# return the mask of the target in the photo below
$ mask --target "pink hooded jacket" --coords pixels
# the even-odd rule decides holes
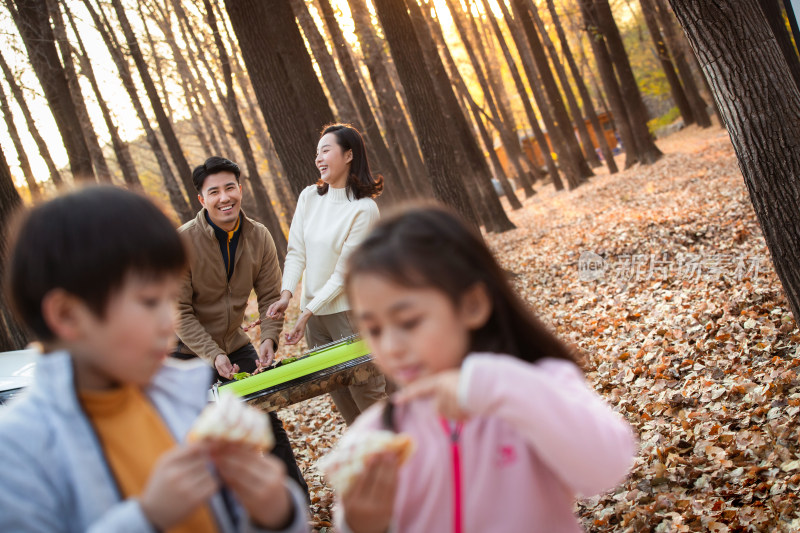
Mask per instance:
[[[508,355],[472,354],[464,360],[460,385],[460,403],[472,416],[459,427],[441,419],[431,400],[419,400],[395,409],[395,424],[398,431],[410,434],[416,443],[416,451],[400,469],[391,530],[395,533],[483,533],[487,532],[570,533],[583,531],[573,513],[575,495],[590,496],[611,488],[627,475],[637,449],[631,427],[587,385],[581,372],[574,364],[564,360],[546,359],[530,364]],[[383,429],[381,419],[383,405],[377,405],[364,412],[344,436],[343,440],[356,439],[370,430]],[[350,532],[341,508],[337,507],[337,532]],[[457,438],[453,438],[454,429],[460,429]]]

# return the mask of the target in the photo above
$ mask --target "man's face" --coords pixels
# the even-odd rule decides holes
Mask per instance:
[[[239,217],[241,207],[242,189],[235,175],[227,170],[206,176],[202,189],[198,197],[202,205],[206,208],[213,223],[225,231],[232,231]]]

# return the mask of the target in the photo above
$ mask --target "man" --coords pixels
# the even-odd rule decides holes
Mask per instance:
[[[195,218],[178,228],[190,251],[189,268],[183,280],[178,300],[177,334],[180,340],[174,356],[183,359],[200,357],[214,367],[218,378],[227,381],[238,371],[252,372],[272,364],[283,321],[263,320],[258,352],[241,328],[248,299],[253,289],[256,293],[260,317],[265,319],[268,306],[279,299],[282,277],[273,240],[268,230],[261,224],[245,216],[241,209],[242,191],[239,165],[227,159],[213,156],[194,169],[192,179],[203,207]],[[297,465],[286,433],[280,420],[274,412],[269,413],[276,439],[276,446],[272,453],[285,462],[289,476],[296,480],[307,493],[308,489]]]

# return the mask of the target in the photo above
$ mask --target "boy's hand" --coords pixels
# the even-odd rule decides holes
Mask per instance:
[[[470,415],[460,406],[458,394],[459,389],[460,369],[453,369],[426,376],[404,386],[394,397],[397,404],[403,404],[417,398],[432,397],[440,414],[446,418],[453,420],[464,420]]]
[[[265,339],[259,347],[259,357],[257,361],[257,366],[256,373],[272,364],[275,356],[275,349],[273,339]]]
[[[158,460],[139,500],[143,512],[152,525],[159,530],[167,530],[184,519],[199,506],[206,502],[219,488],[219,484],[207,466],[208,456],[208,446],[201,443],[194,443],[174,448],[163,454]]]
[[[232,379],[234,374],[239,372],[239,366],[236,364],[231,364],[230,360],[226,354],[220,354],[216,356],[214,361],[214,365],[218,373],[223,377],[227,379]]]
[[[247,446],[235,444],[226,444],[214,449],[213,456],[218,472],[227,486],[234,492],[254,523],[266,529],[284,529],[292,517],[293,508],[291,498],[285,484],[286,475],[283,463],[274,457],[266,455]]]
[[[342,503],[345,519],[353,533],[385,533],[389,527],[393,511],[397,482],[397,476],[399,465],[397,453],[390,452],[374,455],[369,459],[365,468],[342,499]]]

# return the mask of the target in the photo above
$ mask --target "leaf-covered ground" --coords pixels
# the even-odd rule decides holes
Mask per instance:
[[[613,176],[601,174],[574,191],[556,192],[548,185],[510,216],[518,229],[486,237],[504,267],[513,273],[515,286],[544,320],[581,352],[588,380],[637,429],[641,448],[629,478],[613,491],[578,502],[576,510],[588,532],[680,531],[800,531],[800,507],[796,493],[800,484],[800,445],[798,438],[800,335],[776,278],[726,132],[720,129],[700,130],[692,127],[658,142],[666,157],[651,166],[637,166]],[[326,395],[280,411],[312,492],[313,525],[317,531],[330,531],[330,495],[313,463],[336,443],[345,425]]]

